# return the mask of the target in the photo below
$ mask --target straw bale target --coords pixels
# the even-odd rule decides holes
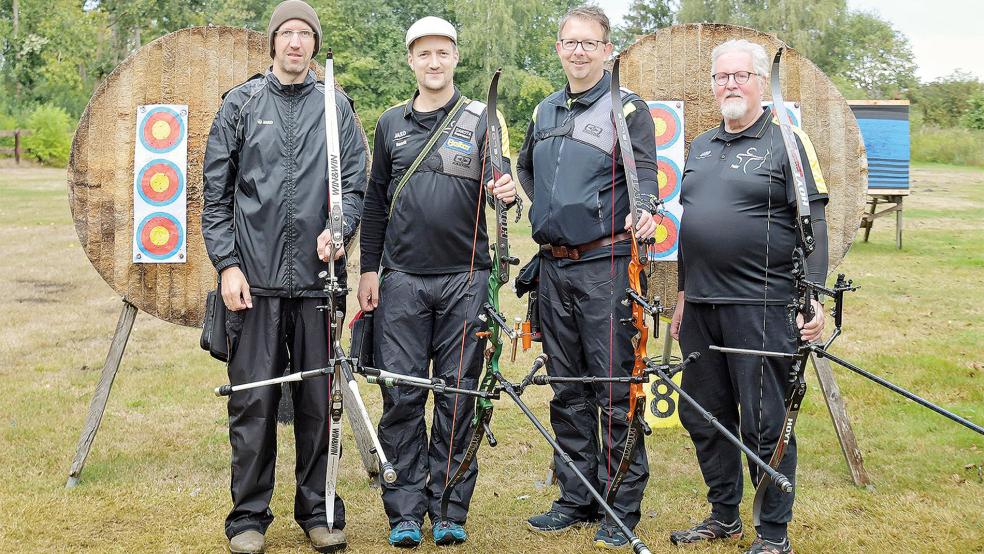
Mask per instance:
[[[799,102],[802,115],[802,126],[815,146],[829,191],[830,200],[826,211],[831,271],[839,264],[853,242],[864,206],[867,182],[867,159],[859,128],[850,107],[831,81],[816,65],[794,50],[788,49],[782,57],[781,78],[784,100]],[[720,124],[721,116],[711,88],[711,50],[725,40],[742,38],[763,45],[771,58],[783,43],[777,37],[744,27],[716,24],[688,24],[672,26],[641,38],[622,52],[620,66],[621,83],[647,100],[683,100],[685,113],[685,138],[688,148],[691,140],[704,131]],[[677,277],[676,262],[659,262],[650,280],[650,291],[671,305],[676,303]],[[764,100],[772,99],[767,86]]]
[[[141,310],[169,322],[191,326],[202,323],[205,294],[215,286],[215,271],[208,260],[201,232],[201,212],[203,200],[202,165],[208,133],[224,92],[270,66],[269,41],[264,34],[240,28],[212,26],[182,29],[147,44],[123,61],[94,93],[81,118],[72,145],[68,171],[69,202],[80,242],[94,268],[117,293]],[[187,226],[187,261],[179,264],[133,264],[131,258],[135,131],[137,107],[150,104],[188,104]],[[319,79],[324,75],[321,66],[314,63]]]

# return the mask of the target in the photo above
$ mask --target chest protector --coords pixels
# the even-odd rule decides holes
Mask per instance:
[[[566,137],[595,148],[609,156],[613,151],[617,142],[617,137],[611,113],[611,94],[604,94],[584,111],[574,116],[568,116],[567,120],[558,126],[544,129],[541,127],[549,123],[543,121],[545,114],[538,111],[538,119],[535,126],[542,128],[534,134],[537,141],[552,137]],[[620,92],[623,100],[632,92],[622,87]]]
[[[483,102],[471,100],[465,106],[459,114],[445,140],[438,147],[434,148],[420,169],[457,177],[480,181],[482,168],[481,153],[479,149],[479,142],[478,131],[482,114],[486,112],[486,106]]]

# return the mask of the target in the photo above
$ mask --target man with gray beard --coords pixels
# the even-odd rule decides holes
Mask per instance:
[[[692,140],[682,182],[681,199],[684,210],[680,232],[679,293],[670,331],[685,353],[700,352],[701,358],[684,372],[682,386],[694,398],[763,459],[769,459],[781,437],[785,419],[785,395],[792,359],[727,354],[708,348],[712,345],[794,353],[799,342],[819,339],[825,323],[821,304],[813,298],[814,317],[806,323],[796,309],[792,254],[798,243],[796,196],[789,160],[778,123],[770,109],[761,107],[769,70],[765,49],[745,40],[730,40],[713,49],[711,85],[723,117],[723,123]],[[679,545],[711,540],[742,538],[743,528],[739,513],[743,482],[740,453],[688,404],[680,404],[680,416],[693,441],[711,506],[711,515],[691,529],[671,533],[671,543]],[[824,283],[827,267],[827,233],[824,212],[828,192],[811,141],[800,129],[794,129],[805,174],[816,245],[808,260],[808,281]],[[792,551],[785,529],[792,516],[793,496],[771,487],[766,495],[750,553],[782,554]],[[777,470],[794,482],[796,463],[796,443],[793,435]],[[753,483],[761,477],[758,467],[749,463]]]

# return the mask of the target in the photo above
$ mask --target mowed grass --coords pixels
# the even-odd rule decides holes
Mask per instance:
[[[76,551],[111,552],[215,552],[224,550],[223,520],[229,508],[229,462],[225,402],[212,396],[212,388],[227,381],[224,367],[197,348],[198,331],[139,314],[97,438],[77,489],[63,488],[81,428],[121,309],[121,299],[95,273],[78,243],[68,207],[64,171],[4,165],[0,171],[0,285],[5,293],[0,296],[0,376],[4,385],[0,416],[0,549],[5,552]],[[845,334],[831,350],[980,424],[984,411],[984,170],[922,165],[914,169],[913,195],[906,199],[904,250],[895,250],[893,219],[879,219],[868,243],[856,242],[840,269],[863,287],[847,299]],[[790,534],[799,552],[984,552],[984,438],[853,374],[834,367],[874,486],[861,490],[852,484],[812,371],[808,396],[797,427],[800,452],[797,498]],[[481,469],[467,527],[471,537],[457,552],[541,552],[566,554],[591,550],[592,528],[548,538],[527,532],[524,518],[548,508],[558,488],[539,488],[552,453],[519,410],[507,398],[497,402],[493,424],[500,446],[480,450]],[[674,552],[666,537],[670,530],[687,526],[706,516],[705,492],[690,441],[683,429],[656,430],[647,441],[652,473],[637,531],[655,552]],[[394,552],[386,543],[388,528],[377,490],[368,486],[348,430],[339,489],[347,505],[350,552]],[[269,552],[311,552],[293,517],[293,429],[281,426],[277,486],[271,506],[277,518],[268,532]],[[533,249],[526,221],[512,226],[513,251],[526,261]],[[534,386],[523,398],[547,422],[549,389]],[[533,360],[532,350],[504,366],[507,376],[518,378]],[[525,314],[525,303],[503,288],[503,309],[509,316]],[[738,552],[752,541],[749,535],[740,543],[692,549],[701,552]],[[377,392],[363,384],[363,395],[375,419],[381,410]],[[751,522],[751,486],[746,484],[745,522]],[[439,551],[425,542],[420,551]]]

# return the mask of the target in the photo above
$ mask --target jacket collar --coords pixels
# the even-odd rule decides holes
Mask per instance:
[[[448,113],[458,100],[461,95],[461,93],[455,84],[453,94],[449,102],[440,108],[444,113]],[[414,93],[410,100],[405,103],[403,113],[404,118],[409,118],[413,112],[413,103],[420,93],[418,88]]]
[[[300,95],[305,95],[313,90],[317,81],[315,72],[309,69],[308,73],[302,83],[283,85],[272,71],[272,66],[266,70],[265,76],[268,86],[277,93],[285,96]]]
[[[569,84],[565,87],[561,93],[556,95],[551,99],[551,103],[562,107],[569,108],[576,104],[582,104],[586,106],[590,106],[603,96],[609,92],[611,81],[611,75],[608,70],[604,70],[603,75],[599,82],[572,101],[569,89]]]

